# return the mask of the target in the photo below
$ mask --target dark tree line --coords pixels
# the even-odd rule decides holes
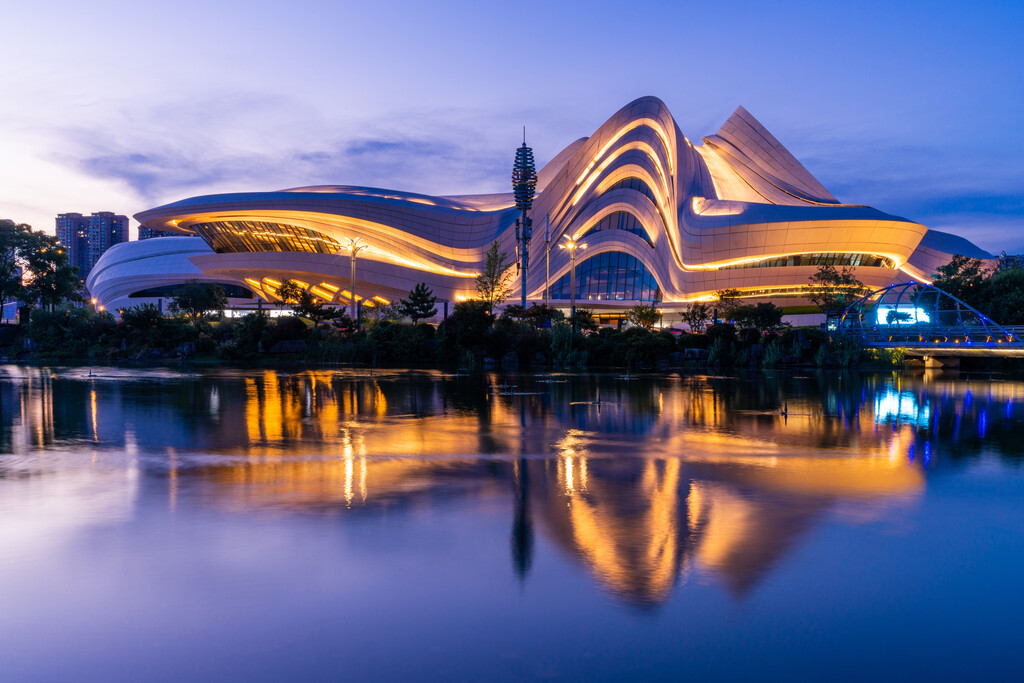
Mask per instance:
[[[1024,267],[1009,267],[993,270],[987,269],[982,260],[956,254],[949,263],[938,268],[933,280],[933,285],[961,300],[983,313],[1000,325],[1024,325]]]
[[[70,264],[67,250],[55,236],[38,231],[33,231],[29,225],[15,223],[9,220],[0,220],[0,309],[8,302],[16,300],[24,304],[51,310],[65,301],[82,302],[82,287],[77,268]]]

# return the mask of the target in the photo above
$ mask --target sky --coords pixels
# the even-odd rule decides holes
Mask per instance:
[[[350,184],[436,194],[509,192],[512,160],[524,126],[540,165],[576,139],[589,135],[622,106],[639,96],[656,95],[668,105],[683,133],[694,141],[714,133],[739,104],[747,108],[841,201],[868,205],[970,239],[992,253],[1024,251],[1024,1],[701,2],[413,1],[116,0],[0,2],[0,215],[53,233],[56,213],[109,210],[129,215],[186,197],[228,191],[262,191],[314,184]]]

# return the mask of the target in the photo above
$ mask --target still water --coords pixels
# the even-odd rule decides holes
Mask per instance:
[[[424,372],[119,369],[0,367],[0,680],[517,680],[521,679],[1012,680],[1024,677],[1020,634],[1024,621],[1024,383],[968,375],[763,375],[748,377],[581,375],[464,375]]]

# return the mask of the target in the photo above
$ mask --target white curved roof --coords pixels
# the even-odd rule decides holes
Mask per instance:
[[[149,301],[131,297],[133,293],[154,287],[177,284],[193,279],[231,284],[238,284],[237,279],[210,277],[192,262],[192,257],[213,253],[212,249],[200,237],[161,237],[114,245],[103,254],[89,274],[86,285],[91,295],[97,298],[109,311],[141,304]]]
[[[606,230],[589,237],[587,256],[613,251],[634,255],[655,277],[667,302],[709,297],[718,289],[736,288],[753,292],[805,288],[813,266],[746,267],[809,254],[868,255],[881,257],[919,278],[920,268],[907,262],[923,250],[934,256],[948,249],[964,250],[967,244],[932,235],[923,225],[864,206],[840,203],[760,122],[740,106],[705,144],[695,147],[681,132],[663,101],[646,96],[624,106],[591,135],[571,143],[540,171],[533,210],[534,232],[526,284],[532,298],[541,298],[545,287],[544,221],[549,218],[553,243],[565,235],[581,235],[610,215],[625,211],[641,223],[650,243],[625,230]],[[253,225],[277,225],[321,236],[319,243],[339,245],[356,236],[369,246],[359,257],[366,283],[392,295],[411,282],[428,281],[444,298],[473,294],[472,280],[493,241],[511,255],[516,249],[514,222],[518,215],[511,194],[434,197],[415,193],[331,184],[268,192],[237,193],[194,197],[142,212],[135,217],[146,227],[190,233],[204,226],[253,232]],[[341,287],[348,256],[275,252],[216,254],[210,251],[185,258],[208,274],[238,280],[249,271],[271,272],[278,278],[308,270],[308,278]],[[857,274],[868,284],[884,284],[909,275],[884,267],[860,267]],[[555,249],[550,252],[552,282],[569,269],[568,253]]]

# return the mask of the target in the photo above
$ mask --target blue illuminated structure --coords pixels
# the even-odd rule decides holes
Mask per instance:
[[[966,303],[932,285],[909,282],[894,284],[872,292],[850,305],[844,312],[840,320],[840,328],[843,332],[856,335],[870,345],[880,347],[930,346],[935,347],[973,347],[1022,346],[1022,340]]]

